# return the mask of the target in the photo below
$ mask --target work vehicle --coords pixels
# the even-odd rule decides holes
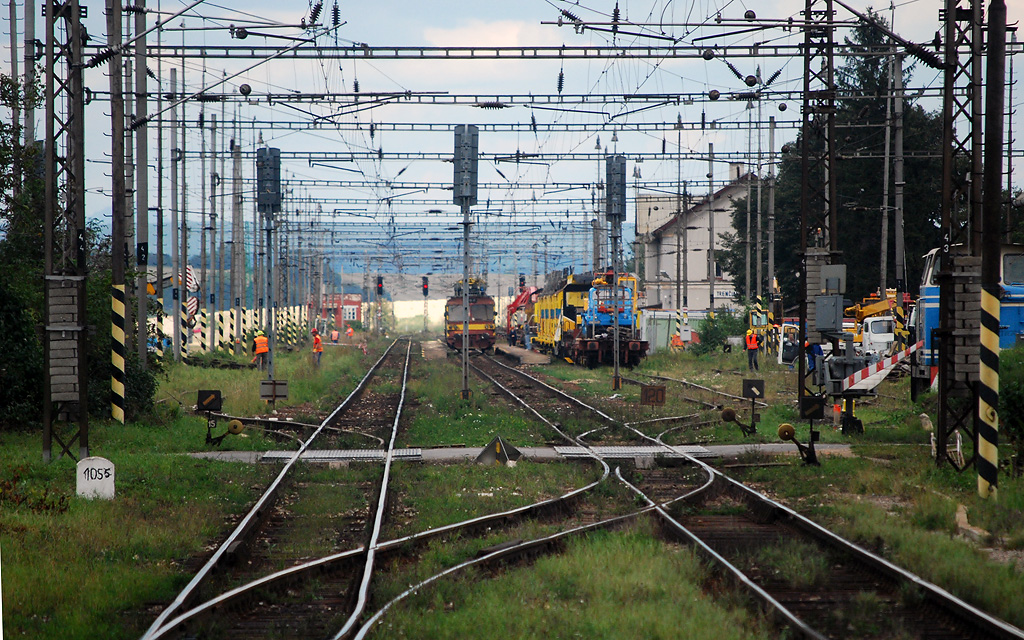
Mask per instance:
[[[600,364],[613,364],[615,356],[615,316],[618,315],[619,365],[630,367],[635,366],[647,353],[648,343],[640,338],[636,321],[637,317],[636,278],[630,274],[621,274],[618,278],[617,291],[613,292],[611,281],[614,275],[609,272],[604,274],[578,276],[571,274],[555,279],[538,295],[534,310],[538,334],[532,339],[536,349],[567,359],[578,365],[592,368]]]

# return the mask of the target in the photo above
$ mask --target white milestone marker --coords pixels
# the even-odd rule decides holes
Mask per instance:
[[[115,494],[115,469],[113,463],[103,457],[87,457],[77,463],[77,473],[76,492],[79,497],[89,498],[113,499]]]

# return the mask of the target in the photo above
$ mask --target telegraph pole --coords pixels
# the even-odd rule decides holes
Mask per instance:
[[[122,91],[123,74],[122,57],[119,48],[122,30],[120,4],[112,0],[106,0],[108,38],[108,47],[116,48],[109,62],[109,78],[111,97],[110,107],[111,111],[112,239],[112,282],[112,344],[111,415],[114,420],[123,424],[125,419],[125,409],[126,305],[126,236],[125,231],[126,203],[124,196],[125,190],[125,168],[124,103]]]
[[[144,121],[135,129],[136,159],[138,168],[136,174],[136,263],[139,273],[137,279],[137,348],[140,366],[145,369],[147,365],[148,337],[148,241],[149,234],[148,215],[149,200],[148,191],[149,184],[148,157],[148,124]],[[148,113],[148,79],[146,73],[147,42],[145,34],[146,30],[146,0],[140,0],[134,4],[140,9],[135,14],[135,31],[137,38],[135,45],[135,114],[134,121],[138,121]],[[157,287],[161,287],[163,283],[158,281]]]
[[[185,275],[186,267],[179,258],[178,227],[178,168],[182,152],[176,147],[178,130],[178,118],[177,107],[173,106],[171,110],[170,140],[171,144],[170,171],[171,191],[170,214],[171,238],[172,278],[173,352],[175,361],[181,361],[182,345],[182,312],[187,294],[185,283]],[[177,69],[173,67],[170,70],[170,93],[172,100],[176,100],[177,88]]]
[[[454,177],[454,202],[461,205],[463,216],[463,265],[462,296],[463,325],[462,338],[462,385],[461,396],[465,401],[471,397],[468,383],[469,305],[469,271],[470,251],[469,247],[470,229],[470,207],[477,202],[478,127],[474,125],[460,125],[455,128]]]
[[[774,256],[775,226],[775,162],[769,161],[767,217],[767,271],[769,295],[774,302],[775,294],[774,286],[775,282],[775,260]],[[768,152],[770,159],[774,153],[775,131],[775,116],[769,116],[769,147]]]

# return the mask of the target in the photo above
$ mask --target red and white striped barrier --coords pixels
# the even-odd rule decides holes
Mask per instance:
[[[842,388],[844,391],[873,375],[888,369],[907,357],[912,353],[923,346],[924,340],[918,342],[909,348],[894,355],[883,359],[845,378],[842,384]]]

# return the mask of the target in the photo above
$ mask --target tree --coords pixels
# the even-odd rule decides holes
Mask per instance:
[[[888,85],[888,55],[854,55],[835,73],[840,97],[836,112],[837,158],[834,177],[837,181],[839,263],[847,264],[847,298],[857,300],[878,288],[880,280],[883,163]],[[941,156],[941,114],[926,111],[905,97],[904,121],[905,175],[909,177],[904,190],[904,225],[907,290],[916,293],[923,266],[923,255],[939,244],[941,158],[919,158],[923,152]],[[801,266],[799,251],[778,249],[800,247],[801,144],[801,138],[784,146],[776,182],[776,271],[787,307],[800,300],[799,281]],[[733,226],[737,233],[721,234],[725,248],[720,255],[724,268],[735,275],[745,271],[746,198],[734,201]],[[859,25],[846,46],[855,53],[878,53],[892,50],[884,35],[869,25]],[[895,286],[894,221],[889,215],[887,286]],[[736,281],[737,292],[747,295],[742,277]],[[761,210],[766,211],[767,190],[763,188]],[[909,80],[912,67],[904,71],[905,86]],[[760,241],[767,242],[763,232]]]

